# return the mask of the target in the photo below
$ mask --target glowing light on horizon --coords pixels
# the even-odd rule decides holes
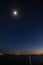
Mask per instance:
[[[19,12],[15,11],[12,13],[17,16],[19,14],[17,13]]]
[[[0,55],[3,55],[3,53],[0,53]]]

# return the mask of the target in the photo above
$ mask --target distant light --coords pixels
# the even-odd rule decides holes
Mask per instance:
[[[0,55],[3,55],[3,53],[0,53]]]
[[[14,11],[14,15],[17,15],[19,13],[16,11]]]

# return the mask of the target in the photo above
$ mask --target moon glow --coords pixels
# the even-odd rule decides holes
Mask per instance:
[[[14,11],[14,15],[18,15],[18,12],[16,11]]]

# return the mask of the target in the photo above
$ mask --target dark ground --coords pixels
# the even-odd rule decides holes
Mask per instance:
[[[2,55],[4,56],[0,56],[0,65],[4,65],[2,64],[7,65],[30,65],[29,58],[29,56],[27,55],[17,55],[19,56],[15,55]],[[43,56],[33,55],[31,55],[31,61],[32,65],[43,65]]]

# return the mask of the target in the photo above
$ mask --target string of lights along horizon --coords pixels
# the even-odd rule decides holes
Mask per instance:
[[[0,52],[7,52],[12,50],[13,52],[13,50],[18,51],[27,51],[31,52],[32,51],[36,51],[38,54],[37,50],[41,52],[42,54],[43,50],[43,3],[39,1],[33,1],[25,0],[27,1],[23,0],[24,1],[20,0],[22,1],[18,0],[15,1],[11,0],[13,1],[7,0],[9,1],[0,1],[0,7],[1,5],[0,10]]]

